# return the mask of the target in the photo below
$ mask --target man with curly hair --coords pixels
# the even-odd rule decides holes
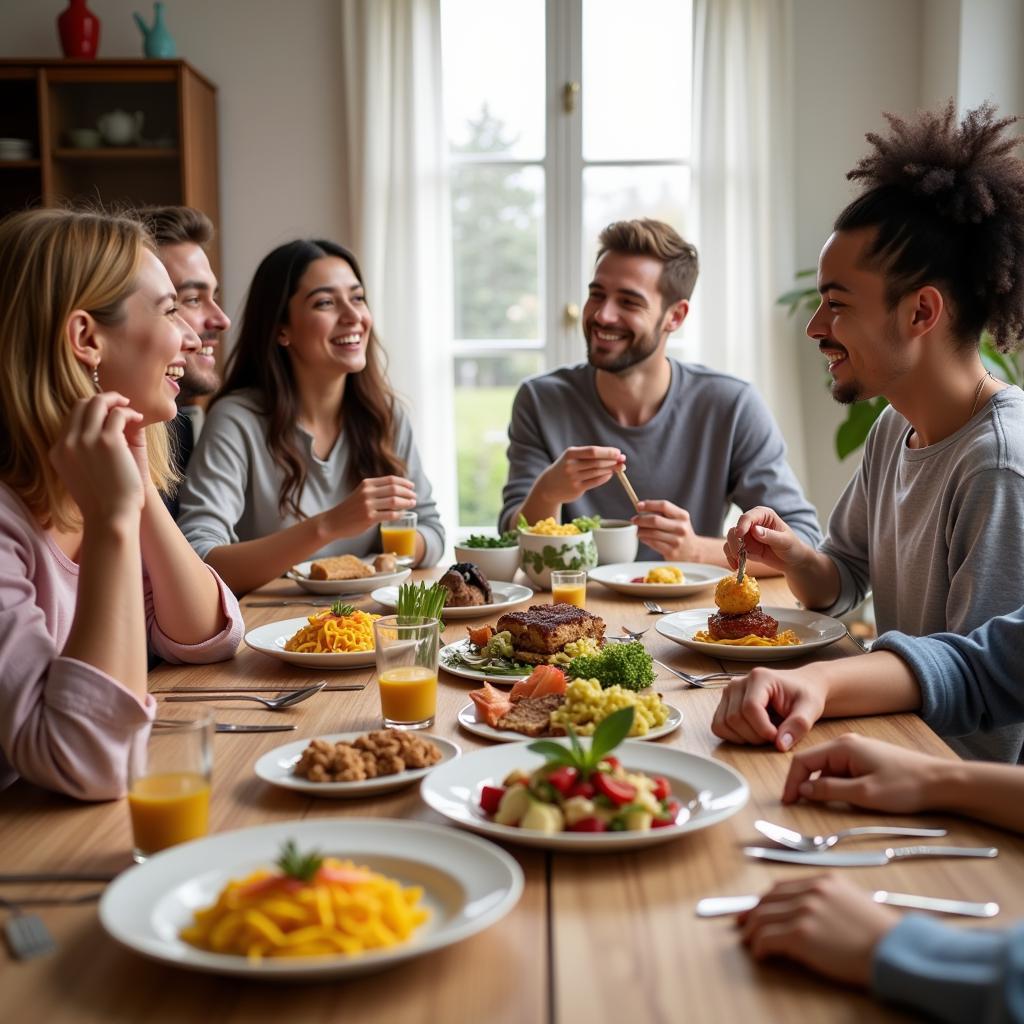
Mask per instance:
[[[831,514],[826,540],[815,550],[794,534],[770,507],[746,511],[726,539],[726,554],[734,564],[742,538],[750,556],[778,567],[804,606],[841,615],[872,590],[879,631],[894,630],[914,636],[945,632],[962,634],[1024,605],[1024,392],[989,376],[979,354],[980,335],[986,329],[1003,352],[1016,346],[1024,329],[1024,163],[1011,153],[1017,142],[1006,130],[1017,118],[997,118],[993,105],[982,105],[958,124],[952,100],[943,111],[906,121],[888,114],[890,134],[868,136],[873,151],[847,176],[864,184],[864,191],[841,212],[819,258],[818,281],[821,303],[806,329],[828,361],[834,398],[845,403],[883,396],[890,404],[870,431],[861,466]],[[745,731],[741,718],[763,716],[769,702],[778,708],[787,673],[760,673],[732,687],[722,700],[734,710],[720,716],[722,728],[747,741],[773,740],[785,750],[797,737],[783,725],[776,738]],[[1024,746],[1024,728],[1018,725],[967,734],[955,747],[969,756],[1018,762]]]

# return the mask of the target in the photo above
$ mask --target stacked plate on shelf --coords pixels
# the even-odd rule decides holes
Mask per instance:
[[[3,137],[0,140],[0,161],[8,161],[27,160],[32,158],[32,142],[28,139]]]

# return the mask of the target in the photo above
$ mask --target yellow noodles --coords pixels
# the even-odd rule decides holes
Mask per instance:
[[[798,645],[801,641],[792,629],[781,632],[773,639],[764,638],[754,635],[749,635],[736,639],[715,639],[708,631],[702,630],[695,633],[693,637],[694,641],[734,646],[753,647],[772,647]]]
[[[329,609],[309,615],[307,625],[298,630],[285,644],[285,651],[304,653],[336,653],[374,650],[373,623],[380,615],[357,610],[346,616],[335,616]]]
[[[242,880],[231,880],[221,892],[215,905],[195,911],[195,923],[181,931],[183,941],[210,952],[243,955],[251,959],[354,954],[393,947],[405,942],[429,916],[429,910],[419,905],[424,891],[419,887],[404,887],[397,881],[347,862],[326,858],[312,883],[302,882],[273,872],[259,871]]]

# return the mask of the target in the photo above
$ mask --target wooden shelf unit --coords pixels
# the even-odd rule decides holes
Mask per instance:
[[[30,139],[31,159],[0,162],[0,216],[35,205],[54,206],[82,201],[112,206],[180,203],[200,209],[210,217],[217,232],[209,255],[215,271],[219,273],[219,189],[216,86],[182,60],[34,60],[0,59],[0,137]],[[140,145],[74,148],[68,133],[74,129],[95,128],[101,114],[116,110],[143,113]]]

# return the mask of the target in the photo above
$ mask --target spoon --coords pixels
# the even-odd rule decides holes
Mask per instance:
[[[893,836],[938,837],[947,835],[947,830],[912,827],[885,826],[881,827],[871,826],[856,827],[838,831],[830,834],[809,836],[764,820],[758,820],[753,824],[756,830],[777,844],[797,851],[810,852],[828,850],[845,837],[868,835]]]
[[[276,710],[291,707],[306,700],[318,693],[325,687],[327,680],[323,680],[318,683],[301,689],[283,693],[276,697],[269,698],[253,695],[233,693],[228,694],[172,695],[163,698],[168,702],[187,702],[217,700],[246,700],[259,702],[272,710]]]

